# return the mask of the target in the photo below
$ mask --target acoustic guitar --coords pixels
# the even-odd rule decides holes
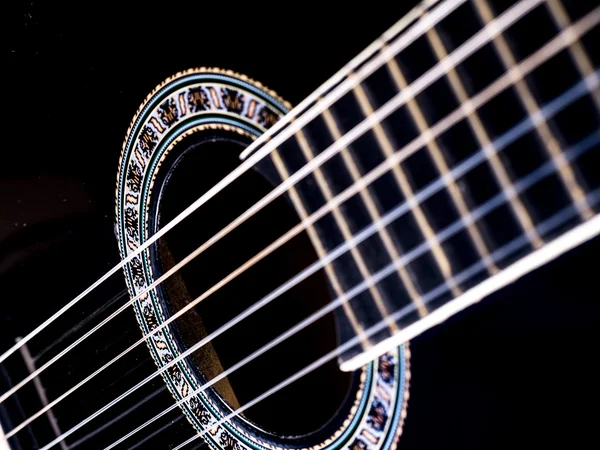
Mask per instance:
[[[7,55],[11,69],[2,170],[0,401],[0,449],[126,449],[301,450],[432,448],[580,447],[594,445],[598,372],[596,365],[600,305],[595,290],[600,213],[600,6],[595,2],[556,0],[427,0],[415,5],[345,5],[347,16],[330,4],[299,11],[300,5],[289,5],[290,28],[267,12],[203,5],[144,4],[128,13],[125,5],[84,12],[58,6],[27,4],[11,16],[14,32]],[[294,106],[270,88],[294,99]]]

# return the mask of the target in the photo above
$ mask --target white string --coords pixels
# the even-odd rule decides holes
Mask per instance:
[[[355,191],[362,189],[386,171],[463,118],[465,112],[463,108],[459,108],[433,127],[430,133],[420,136],[359,180],[352,186],[331,201],[338,204],[342,202],[341,198],[349,198]],[[598,85],[598,72],[591,75],[574,87],[500,137],[482,150],[487,155],[503,148],[511,142],[511,132],[515,130],[523,133],[547,117],[556,113],[559,108],[563,108],[577,96],[585,95],[585,88],[592,89]],[[518,73],[524,76],[570,42],[563,40],[564,36],[580,36],[600,21],[600,8],[597,8],[596,13],[583,19],[559,35],[520,64]],[[224,326],[222,333],[306,278],[337,257],[352,246],[356,245],[378,229],[369,227],[368,233],[360,233],[344,245],[330,253],[325,259],[316,263],[288,282],[287,288],[282,291],[275,291]],[[12,430],[9,435],[14,434],[81,386],[148,337],[154,334],[199,302],[203,294],[156,329],[65,393]],[[464,162],[442,178],[398,209],[404,212],[445,186],[451,177],[457,177],[485,159],[479,152]],[[507,73],[471,99],[471,104],[477,108],[510,84],[508,81],[514,80],[511,73]],[[180,356],[181,359],[200,347],[192,349]],[[209,340],[219,335],[219,333],[207,337]],[[173,360],[170,364],[175,364],[179,360]],[[332,205],[324,205],[330,209]],[[164,366],[165,370],[171,366]]]
[[[197,439],[216,427],[230,421],[249,408],[289,385],[360,343],[363,336],[357,335],[342,345],[323,356],[295,374],[289,377],[264,393],[258,396],[202,431],[172,449],[178,450]],[[452,283],[444,282],[422,297],[423,304],[428,304],[449,289],[449,284],[458,284],[467,281],[478,273],[486,269],[485,261],[481,260],[450,279]],[[535,228],[542,237],[575,216],[583,206],[583,201],[575,205],[570,205],[537,226]],[[494,263],[500,262],[506,257],[530,244],[527,235],[523,234],[491,253],[490,257]],[[396,322],[416,309],[416,303],[411,303],[371,327],[365,331],[365,337],[369,337],[385,328],[389,320]],[[585,197],[591,206],[600,200],[600,188]],[[373,277],[381,278],[381,272],[386,271],[388,276],[395,272],[395,268],[388,266],[370,278],[369,285],[374,284]],[[576,233],[578,228],[593,222],[600,222],[600,215],[575,228],[572,232]]]
[[[565,160],[557,162],[557,168],[552,160],[547,162],[515,184],[514,190],[507,194],[503,192],[494,197],[465,217],[458,220],[444,229],[433,239],[423,243],[402,257],[398,258],[372,277],[370,282],[362,282],[344,294],[335,299],[296,325],[292,327],[265,345],[226,370],[163,411],[104,449],[110,450],[133,435],[190,399],[204,391],[274,347],[360,294],[370,287],[396,271],[398,267],[404,267],[422,255],[430,249],[433,241],[441,244],[465,228],[468,224],[476,222],[509,200],[555,172],[564,165],[577,159],[592,147],[600,142],[600,131],[598,131],[563,153]],[[380,228],[386,227],[382,223]],[[517,135],[514,140],[519,139]]]
[[[380,47],[377,40],[356,58],[349,63],[350,67],[344,74],[343,69],[292,110],[283,118],[248,147],[248,151],[253,151],[260,146],[260,150],[231,172],[193,203],[157,232],[152,237],[110,270],[85,290],[5,352],[0,357],[1,363],[83,298],[169,231],[193,212],[254,166],[276,148],[275,139],[280,142],[283,136],[290,137],[293,133],[280,132],[273,141],[267,141],[277,132],[288,125],[289,120],[309,108],[302,116],[297,119],[297,123],[307,114],[316,114],[311,111],[319,108],[322,102],[309,107],[312,102],[326,94],[322,101],[333,103],[353,87],[346,83],[339,85],[328,94],[326,93],[342,79],[349,72],[363,62]],[[406,33],[401,36],[392,46],[398,52],[400,51],[426,32],[429,27],[433,26],[467,0],[448,0],[428,14]],[[385,62],[381,58],[377,58],[378,63],[371,62],[360,69],[353,78],[358,83],[373,72]],[[409,22],[405,20],[401,20],[383,36],[388,36],[398,32]],[[420,9],[415,9],[409,17],[416,17]]]
[[[116,417],[105,423],[88,434],[80,438],[76,441],[69,444],[68,449],[71,450],[79,446],[90,439],[103,431],[130,414],[134,411],[138,409],[140,406],[154,398],[159,394],[166,390],[168,388],[164,383],[162,386],[136,403],[125,411],[121,413]]]
[[[379,219],[319,261],[313,264],[246,310],[206,337],[126,392],[57,438],[53,442],[59,442],[101,414],[159,374],[211,341],[309,276],[331,260],[338,256],[388,225],[402,214],[410,209],[409,203],[405,203],[398,206]],[[447,239],[447,234],[457,232],[460,228],[457,224],[475,220],[477,210],[481,214],[493,205],[499,206],[501,198],[512,197],[519,191],[530,185],[536,178],[525,177],[526,182],[515,183],[513,189],[507,193],[503,192],[473,212],[463,220],[461,219],[434,238],[434,240]],[[590,76],[580,82],[546,107],[547,111],[555,113],[567,105],[589,92],[587,87],[592,85],[595,89],[598,85],[598,71],[594,76]],[[536,122],[526,119],[493,142],[497,145],[490,145],[490,151],[497,152],[526,132]],[[583,151],[570,149],[560,160],[548,167],[552,167],[565,164],[572,154]],[[406,258],[414,252],[424,252],[432,242],[428,241],[402,258]],[[473,163],[468,160],[448,174],[454,177],[460,167],[463,171]],[[422,202],[424,192],[431,196],[434,189],[427,188],[418,194],[419,199],[412,202]],[[438,184],[440,190],[445,184],[444,180],[440,179],[432,184]],[[542,114],[540,110],[540,116],[544,117],[547,112]],[[477,153],[484,153],[484,149]],[[597,140],[600,135],[595,135]],[[528,129],[526,123],[530,124]]]
[[[164,274],[97,325],[0,397],[0,404],[31,380],[38,376],[47,368],[147,293],[244,222],[285,192],[292,186],[330,159],[433,83],[466,58],[491,40],[496,35],[512,24],[543,0],[532,0],[514,6],[490,23],[401,92],[397,94],[380,108],[371,114],[346,134],[292,175],[263,198]],[[487,90],[487,97],[479,95],[480,102],[485,102],[513,81],[514,77],[511,73],[507,73],[496,82],[504,79],[504,83],[494,84],[494,88]],[[441,129],[457,117],[464,118],[465,108],[458,108],[455,112],[455,116],[449,117],[447,121],[438,124]],[[94,376],[146,339],[142,338],[106,365],[94,373]],[[564,32],[553,39],[562,49],[565,45],[563,40],[571,38],[573,33],[568,34]],[[418,150],[421,146],[420,140],[415,140],[410,152]],[[279,145],[278,136],[267,145]],[[182,314],[194,306],[199,302],[188,304]],[[160,329],[156,329],[146,337],[154,335]],[[493,25],[494,32],[486,31]],[[300,119],[291,125],[298,126]],[[175,320],[177,316],[171,318],[169,322]],[[320,104],[327,104],[324,99]],[[548,57],[543,53],[541,58]],[[284,241],[277,244],[282,245]]]

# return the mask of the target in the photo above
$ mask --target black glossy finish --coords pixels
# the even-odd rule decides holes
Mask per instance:
[[[48,3],[14,2],[3,11],[2,59],[5,77],[5,113],[0,170],[0,351],[13,345],[15,337],[26,333],[119,261],[114,234],[114,184],[121,145],[130,121],[141,101],[153,87],[171,74],[193,66],[218,66],[244,73],[274,89],[292,103],[299,102],[407,11],[413,2],[370,2],[368,6],[325,9],[305,4],[271,10],[263,5],[249,4],[239,7],[205,2],[131,3]],[[600,309],[597,292],[597,259],[600,243],[598,238],[532,274],[412,342],[411,397],[400,449],[504,449],[508,447],[583,448],[596,441],[599,372],[596,362]],[[129,312],[102,334],[103,345],[82,347],[75,358],[41,378],[52,400],[99,364],[140,338],[133,314]],[[64,430],[154,370],[146,348],[140,346],[135,362],[122,361],[95,385],[74,395],[68,403],[54,412]],[[176,410],[128,445],[146,449],[165,448],[192,435],[191,427]],[[124,290],[121,272],[114,279],[66,318],[73,323],[89,317],[102,304],[111,312],[125,300],[105,301]],[[135,410],[137,421],[155,414],[173,402],[158,380],[119,409],[122,413],[151,394],[144,406]],[[98,448],[132,428],[126,416],[110,429],[109,437],[91,436],[79,448]],[[18,352],[0,375],[0,390],[24,375]],[[36,448],[53,437],[48,425],[38,425],[39,441],[27,433],[19,434],[21,448]],[[31,352],[38,355],[65,331],[58,322],[47,336],[31,343]],[[31,392],[24,389],[20,398],[27,414],[39,409]],[[39,363],[46,361],[57,351],[57,346],[40,355]],[[61,341],[62,346],[76,338],[77,332]],[[71,443],[87,435],[84,431],[67,442]],[[91,429],[107,421],[108,416],[91,425]],[[6,426],[3,405],[0,409],[0,418]]]

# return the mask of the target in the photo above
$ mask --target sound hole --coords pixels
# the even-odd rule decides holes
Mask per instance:
[[[286,197],[281,197],[194,260],[165,284],[162,293],[169,310],[175,312],[202,294],[298,223],[298,217]],[[202,301],[190,312],[175,322],[179,340],[188,348],[278,287],[318,259],[307,236],[303,233]],[[305,318],[331,300],[324,275],[319,272],[223,334],[194,354],[193,361],[201,378],[211,379],[223,370],[227,369]],[[198,134],[185,138],[165,161],[161,170],[169,174],[157,179],[159,192],[156,228],[167,223],[225,176],[240,163],[238,155],[247,143],[241,137],[220,132],[209,137]],[[266,432],[282,436],[296,436],[311,433],[321,428],[334,417],[348,395],[352,376],[340,371],[334,360],[244,412],[245,417]],[[244,404],[333,349],[337,345],[334,318],[328,315],[235,372],[215,386],[217,394],[232,410]],[[164,272],[210,238],[273,188],[258,172],[250,171],[184,221],[165,237],[154,250],[159,272]]]

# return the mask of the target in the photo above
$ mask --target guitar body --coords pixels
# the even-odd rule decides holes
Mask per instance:
[[[290,189],[163,281],[177,264],[259,201],[284,179],[273,159],[266,158],[125,265],[66,314],[0,364],[0,396],[129,300],[133,302],[115,319],[0,404],[0,423],[5,434],[119,354],[125,355],[9,439],[10,450],[39,449],[145,379],[144,385],[53,447],[59,449],[150,449],[172,448],[194,438],[184,449],[243,450],[337,450],[564,448],[584,448],[595,442],[600,396],[596,358],[600,332],[600,304],[597,292],[599,238],[591,239],[454,316],[353,371],[341,371],[342,354],[230,420],[232,412],[337,347],[350,336],[347,318],[341,306],[224,377],[219,375],[337,298],[336,288],[323,270],[271,300],[269,295],[297,274],[323,260],[307,228],[221,286],[221,281],[303,220]],[[17,4],[9,14],[7,114],[0,175],[0,353],[5,351],[116,265],[133,254],[189,206],[247,160],[244,150],[281,121],[284,115],[419,2],[367,4],[338,10],[296,5],[273,21],[256,5],[163,4],[159,9],[145,2],[127,9],[120,3],[86,11],[67,5]],[[234,320],[262,299],[266,305],[238,323]],[[571,9],[591,10],[584,1]],[[587,123],[588,117],[572,117],[573,122]],[[434,102],[444,108],[444,94]],[[183,307],[190,311],[174,318]]]
[[[273,92],[244,76],[217,69],[192,69],[173,76],[157,87],[140,107],[131,125],[123,147],[118,174],[116,203],[117,233],[122,259],[139,248],[150,236],[158,231],[166,209],[160,203],[181,196],[197,197],[202,194],[192,184],[195,180],[177,181],[179,165],[184,165],[198,153],[222,151],[231,153],[236,147],[218,147],[216,143],[235,145],[241,150],[279,120],[291,108]],[[350,387],[341,405],[331,411],[336,414],[312,433],[288,436],[275,434],[244,418],[220,426],[217,422],[234,410],[215,388],[190,396],[210,379],[201,369],[218,363],[207,364],[203,359],[217,358],[212,352],[203,351],[196,364],[184,359],[161,375],[174,398],[190,423],[199,432],[211,429],[205,440],[215,449],[247,449],[294,448],[335,449],[342,448],[387,450],[394,447],[405,417],[410,374],[408,347],[403,345],[351,375]],[[161,274],[160,263],[167,259],[168,243],[154,245],[140,258],[135,257],[124,273],[131,298],[140,297],[134,304],[136,317],[143,333],[148,334],[164,323],[172,314],[168,307],[184,300],[166,298],[181,294],[182,288],[166,284],[146,292]],[[174,325],[169,325],[146,342],[158,369],[178,358],[187,350],[185,338],[195,343],[207,336],[189,331],[200,326],[188,320],[183,325],[188,331],[183,333]],[[223,169],[195,163],[194,178],[210,177],[210,172]],[[329,400],[311,396],[315,400],[305,408],[308,415],[312,408],[322,409]],[[283,362],[274,361],[262,367],[270,371],[278,371]],[[270,414],[275,415],[289,407],[284,403],[272,406]],[[247,250],[231,244],[226,251],[231,255]],[[235,300],[225,296],[217,301],[231,304],[225,308],[235,307]],[[183,184],[185,190],[194,190],[192,195],[172,191]],[[196,261],[198,270],[193,277],[202,277],[203,261]],[[198,231],[203,221],[214,220],[200,216],[194,228]],[[315,384],[329,385],[333,381],[324,378],[315,380]],[[266,230],[252,230],[253,239],[258,239],[258,234]],[[248,288],[240,288],[238,295],[248,295]],[[248,336],[256,333],[251,329],[238,333]],[[324,388],[319,396],[326,396],[330,388]],[[306,302],[305,297],[286,300]],[[231,397],[231,386],[225,389]],[[221,211],[224,200],[219,199]],[[226,161],[215,156],[215,161]]]

